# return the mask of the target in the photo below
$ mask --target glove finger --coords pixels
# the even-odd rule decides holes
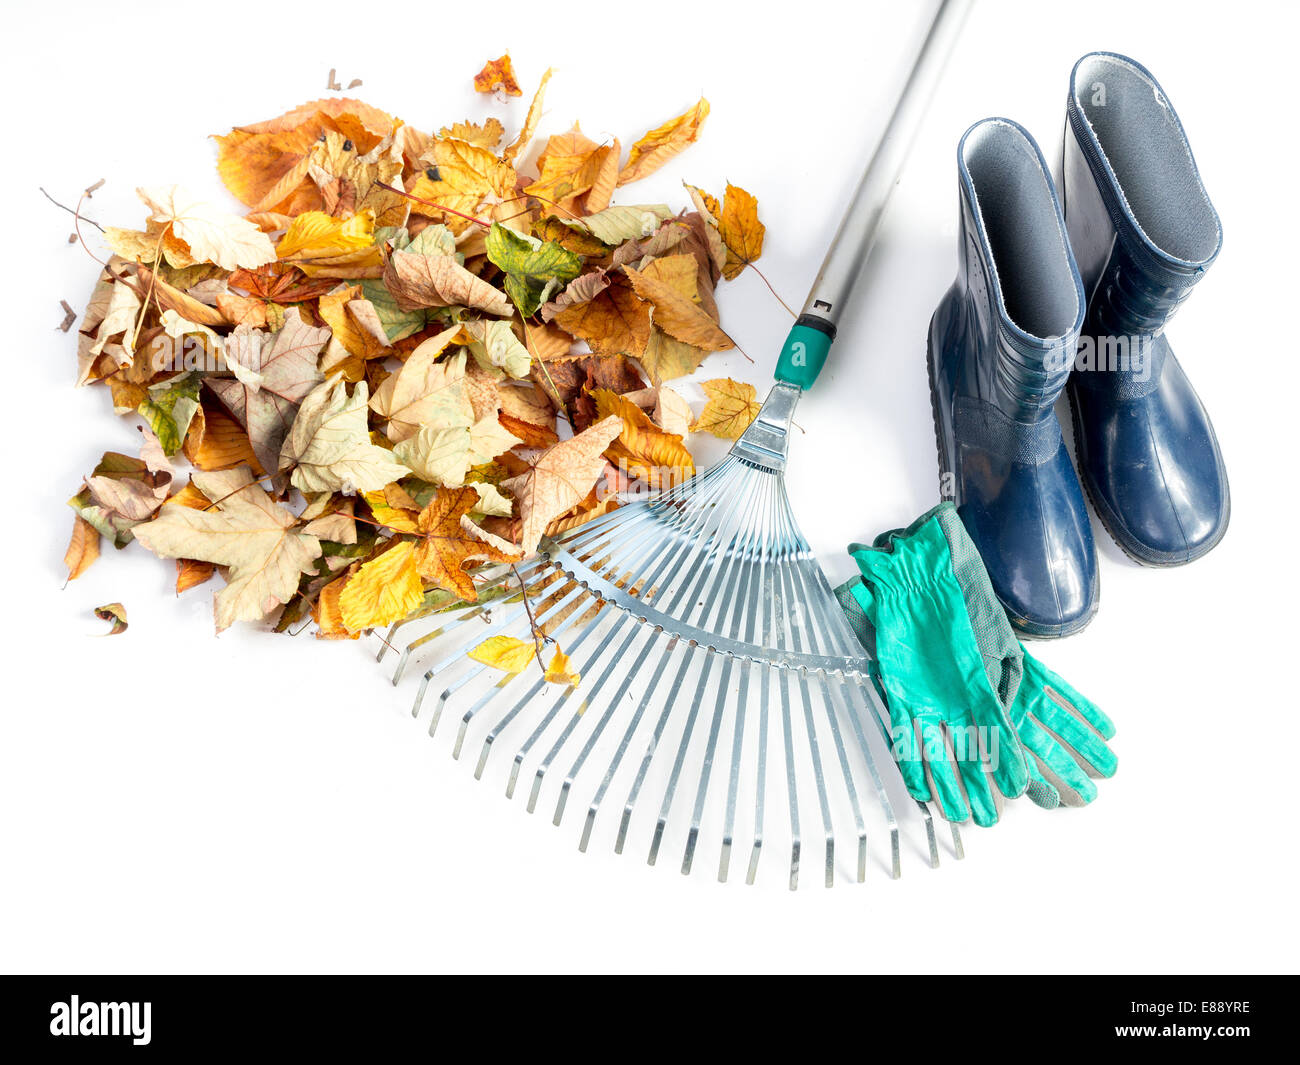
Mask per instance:
[[[1045,697],[1034,701],[1032,713],[1059,743],[1063,744],[1073,759],[1091,775],[1109,778],[1117,771],[1118,758],[1101,737],[1083,720],[1071,710],[1067,709],[1055,700],[1048,689]]]
[[[1047,778],[1038,759],[1031,752],[1027,760],[1030,774],[1030,781],[1025,793],[1026,797],[1036,805],[1043,809],[1054,809],[1061,805],[1061,796],[1059,791]]]
[[[1057,674],[1025,652],[1023,658],[1025,670],[1025,682],[1031,684],[1036,689],[1048,690],[1058,701],[1067,704],[1105,739],[1113,739],[1116,730],[1113,722],[1105,712]]]
[[[986,765],[999,791],[1008,798],[1015,798],[1023,794],[1029,782],[1029,771],[1025,756],[1016,737],[1016,732],[1003,705],[988,685],[986,678],[982,672],[974,683],[978,686],[968,716],[964,715],[962,723],[971,722],[981,730],[980,739],[984,746],[983,757],[979,760]]]
[[[1027,716],[1021,726],[1020,740],[1031,753],[1041,776],[1057,794],[1059,802],[1067,806],[1081,806],[1089,803],[1098,796],[1096,787],[1074,756],[1045,730],[1032,716]]]
[[[891,742],[892,752],[907,790],[913,798],[923,802],[931,801],[932,793],[927,780],[922,746],[918,739],[917,724],[909,717],[901,721],[895,718],[891,709]]]
[[[949,759],[948,748],[939,722],[922,720],[918,724],[926,772],[943,817],[949,821],[964,822],[970,819],[971,813],[957,776]]]
[[[968,733],[964,736],[953,736],[953,759],[957,765],[961,780],[976,824],[985,827],[996,824],[1000,816],[989,775],[986,771],[986,751],[978,733]],[[1019,789],[1022,793],[1029,780],[1026,768],[1024,782]]]

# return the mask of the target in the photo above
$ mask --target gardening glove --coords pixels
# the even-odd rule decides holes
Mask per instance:
[[[994,788],[1009,799],[1023,794],[1029,782],[1028,764],[1008,712],[1019,680],[1020,658],[1008,647],[998,661],[987,661],[968,617],[962,590],[952,570],[944,527],[927,515],[908,528],[883,535],[872,546],[856,545],[849,548],[863,575],[847,589],[875,633],[879,681],[889,711],[894,754],[909,792],[919,801],[936,800],[945,819],[991,825],[999,818]]]
[[[881,554],[913,559],[928,575],[914,586],[943,587],[943,595],[929,598],[946,609],[936,628],[951,641],[930,639],[926,660],[906,662],[912,672],[955,674],[991,691],[1004,707],[1018,747],[1026,751],[1027,795],[1044,808],[1084,805],[1097,795],[1091,777],[1109,777],[1117,770],[1117,758],[1104,741],[1114,735],[1114,725],[1102,711],[1028,653],[1014,636],[977,552],[951,503],[945,503],[919,518],[910,527],[881,535],[871,547],[856,545],[850,548],[864,576],[836,590],[856,633],[870,651],[874,642],[877,659],[873,679],[898,722],[888,692],[899,688],[904,703],[908,701],[909,675],[895,666],[908,632],[879,626],[888,623],[869,573],[881,571]],[[923,801],[930,796],[923,777],[915,789],[916,771],[903,773],[912,794]],[[944,789],[936,787],[941,811],[952,820],[963,811],[960,802],[946,803]],[[970,668],[972,641],[983,666],[983,686]],[[967,701],[982,703],[983,695],[971,698]],[[960,599],[951,594],[955,584]]]

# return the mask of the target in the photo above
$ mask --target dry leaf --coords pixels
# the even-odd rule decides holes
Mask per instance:
[[[701,98],[694,107],[683,114],[648,132],[630,148],[628,161],[619,174],[618,181],[619,186],[644,178],[658,169],[697,139],[702,125],[710,110],[707,100]]]
[[[441,255],[427,256],[398,251],[393,253],[384,272],[384,282],[400,309],[407,311],[428,307],[465,306],[503,317],[511,317],[515,311],[509,299],[503,292],[471,273],[449,256]]]
[[[511,96],[521,96],[522,92],[515,78],[513,66],[508,53],[496,59],[488,61],[482,69],[474,78],[475,90],[482,93],[503,92]]]
[[[569,657],[557,646],[555,653],[550,663],[546,668],[544,678],[548,683],[563,684],[576,688],[580,683],[581,677],[579,673],[572,671]]]
[[[550,520],[582,501],[599,480],[604,468],[603,453],[622,431],[623,424],[619,417],[609,417],[567,441],[556,444],[538,458],[526,473],[503,482],[501,487],[515,496],[519,502],[522,521],[522,548],[525,556],[533,555]]]
[[[735,440],[740,437],[760,410],[760,405],[756,399],[756,390],[753,385],[726,378],[702,382],[701,386],[709,399],[692,429],[707,432],[724,439]]]
[[[468,652],[469,658],[511,674],[516,674],[525,670],[537,655],[536,643],[502,635],[495,635],[483,641]]]
[[[125,632],[128,627],[126,610],[120,602],[114,602],[94,608],[94,615],[101,619],[112,623],[109,632],[104,635],[115,635]]]
[[[212,510],[198,510],[180,506],[163,508],[159,517],[134,529],[135,537],[149,550],[160,557],[197,559],[228,567],[227,586],[216,595],[215,606],[218,632],[239,620],[261,620],[295,593],[300,574],[309,570],[322,551],[317,537],[294,531],[296,517],[255,484],[247,468],[192,475],[197,489],[214,501]]]
[[[477,507],[479,496],[472,486],[452,489],[440,489],[417,517],[417,528],[421,539],[415,546],[415,563],[421,577],[469,602],[478,600],[471,576],[462,568],[470,561],[510,562],[518,559],[465,532],[460,519]]]
[[[364,564],[349,578],[338,599],[341,620],[348,631],[357,632],[387,624],[400,619],[419,606],[423,599],[423,587],[416,565],[414,544],[405,541],[397,544],[376,558]]]
[[[92,525],[79,515],[74,517],[74,526],[70,541],[64,557],[64,562],[68,570],[68,581],[74,580],[81,576],[100,555],[100,534]]]
[[[617,439],[606,449],[605,456],[629,475],[648,481],[654,488],[678,483],[694,472],[694,463],[680,436],[666,432],[652,422],[643,411],[627,398],[605,389],[597,388],[591,394],[596,406],[596,416],[604,420],[614,415],[622,421],[624,427]]]

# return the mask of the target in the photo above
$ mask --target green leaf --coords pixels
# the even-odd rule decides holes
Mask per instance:
[[[156,435],[166,455],[171,456],[180,450],[191,421],[199,406],[198,399],[202,379],[198,373],[187,372],[158,383],[149,388],[149,398],[141,402],[137,410]]]
[[[582,268],[582,259],[558,244],[529,237],[494,222],[486,239],[486,252],[489,260],[506,273],[505,290],[525,319],[534,314],[543,301],[548,285],[564,284],[578,276]]]

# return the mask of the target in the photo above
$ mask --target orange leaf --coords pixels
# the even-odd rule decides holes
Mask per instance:
[[[471,485],[454,489],[440,489],[417,517],[417,529],[422,538],[415,546],[414,560],[420,576],[470,602],[477,600],[477,593],[470,575],[464,569],[465,563],[473,561],[491,561],[506,562],[516,560],[495,547],[471,536],[464,527],[461,518],[479,506],[479,494]]]
[[[64,557],[64,562],[68,569],[68,581],[74,580],[81,576],[100,555],[100,534],[92,525],[79,515],[74,517],[74,527],[68,547]]]
[[[523,94],[516,80],[511,59],[508,53],[496,59],[488,61],[482,69],[474,78],[474,85],[476,92],[491,93],[500,90],[511,96],[519,96]]]
[[[693,107],[683,114],[648,132],[632,145],[627,163],[618,176],[618,185],[623,185],[643,178],[654,172],[696,140],[710,109],[707,99],[701,98]]]

